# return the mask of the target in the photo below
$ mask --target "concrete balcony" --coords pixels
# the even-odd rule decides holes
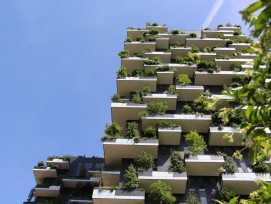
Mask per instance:
[[[246,59],[234,58],[231,58],[227,59],[215,59],[215,62],[221,67],[221,71],[232,71],[231,67],[232,65],[232,63],[241,63],[239,64],[243,65],[247,63],[253,63],[254,60],[252,59]]]
[[[236,51],[237,50],[233,47],[216,47],[218,48],[214,48],[214,52],[218,55],[216,56],[223,55],[229,55],[227,56],[233,55]]]
[[[224,34],[224,38],[225,37],[231,40],[234,40],[238,39],[243,40],[247,39],[247,35],[238,35],[228,34]]]
[[[143,131],[146,127],[150,126],[154,126],[157,120],[167,120],[171,121],[179,126],[181,126],[183,132],[188,132],[192,130],[195,130],[200,133],[207,133],[209,132],[209,128],[211,124],[211,115],[205,115],[199,116],[195,115],[183,114],[167,114],[163,115],[158,115],[148,116],[142,119],[142,125]]]
[[[192,51],[191,50],[191,47],[170,47],[171,51],[171,59],[176,59],[177,56],[181,56],[183,57],[187,56],[188,52]]]
[[[118,190],[111,190],[95,188],[93,192],[92,198],[94,204],[144,204],[145,202],[145,191],[139,190],[128,191]]]
[[[147,104],[128,103],[111,103],[111,112],[112,122],[116,122],[123,128],[121,132],[121,134],[124,134],[127,120],[137,120],[139,119],[138,114],[141,112],[145,111],[147,108]]]
[[[219,95],[213,94],[209,97],[208,98],[212,100],[217,100],[218,98],[219,102],[216,108],[216,110],[219,110],[221,108],[228,107],[226,108],[230,107],[230,101],[233,101],[233,97],[232,97],[228,95]]]
[[[186,168],[187,170],[187,174],[190,176],[219,176],[220,172],[219,169],[223,166],[225,162],[223,156],[211,155],[196,155],[194,156],[189,156],[189,158],[185,159]]]
[[[193,101],[199,97],[204,91],[204,87],[202,86],[182,86],[176,85],[176,90],[178,94],[178,101]]]
[[[194,76],[194,75],[195,70],[196,72],[197,66],[196,64],[191,65],[185,64],[175,64],[175,63],[173,64],[172,62],[171,66],[177,70],[174,73],[174,77],[176,77],[181,74],[187,74],[189,78],[193,78]]]
[[[174,72],[172,71],[158,71],[156,72],[157,76],[157,84],[165,85],[169,85],[173,84],[173,80]]]
[[[64,178],[62,179],[62,183],[65,188],[76,188],[76,187],[79,183],[81,187],[82,186],[88,184],[98,184],[100,180],[101,179],[97,177],[83,178],[79,178],[73,177],[75,178]]]
[[[242,51],[243,49],[247,48],[252,44],[248,43],[232,43],[234,44],[230,44],[229,47],[237,49],[236,50],[236,52]]]
[[[134,92],[141,89],[145,86],[149,87],[151,91],[152,92],[156,92],[157,78],[149,78],[131,77],[126,77],[124,78],[118,78],[117,81],[117,93],[121,96],[130,96],[130,92]]]
[[[156,49],[159,50],[167,50],[169,47],[169,38],[164,38],[158,37],[160,38],[156,38]]]
[[[57,173],[56,169],[49,167],[41,167],[35,166],[33,169],[34,176],[37,184],[41,184],[44,177],[45,178],[57,178]]]
[[[220,131],[218,127],[210,127],[209,138],[209,145],[212,146],[244,146],[242,139],[243,136],[239,128],[227,127],[223,127]],[[227,134],[231,134],[233,139],[233,142],[230,142],[229,139],[224,139],[224,136]]]
[[[202,34],[206,36],[206,38],[216,38],[219,37],[217,36],[221,34],[223,35],[228,34],[232,34],[235,32],[232,30],[203,30],[202,32],[204,33]]]
[[[257,54],[247,53],[241,53],[241,57],[240,55],[239,58],[246,59],[255,59],[258,55]]]
[[[160,180],[161,181],[165,182],[167,184],[171,187],[171,192],[174,194],[185,194],[186,190],[187,180],[188,180],[186,171],[182,173],[168,172],[163,172],[152,171],[148,172],[140,172],[138,173],[138,177],[141,183],[141,187],[147,192],[145,193],[150,193],[151,189],[150,187],[152,183],[153,183]]]
[[[37,185],[35,188],[34,192],[34,196],[35,198],[40,197],[53,197],[51,198],[58,197],[60,194],[60,186],[55,186],[53,185],[49,186]]]
[[[146,29],[140,29],[142,30],[134,29],[127,29],[127,37],[128,37],[132,39],[132,41],[136,41],[138,37],[144,37],[144,33],[148,32],[148,30]]]
[[[103,141],[104,152],[105,162],[106,166],[111,167],[120,167],[122,159],[125,158],[133,159],[138,158],[139,155],[143,152],[147,152],[151,154],[154,158],[155,160],[157,157],[159,144],[157,139],[151,140],[141,140],[138,142],[136,142],[132,139],[112,139],[104,142]]]
[[[231,26],[221,26],[223,27],[219,27],[218,30],[230,30],[236,32],[240,32],[241,31],[241,27]]]
[[[227,85],[231,84],[232,80],[233,77],[237,75],[240,76],[244,76],[245,72],[224,71],[223,71],[211,73],[205,72],[200,72],[196,71],[195,74],[194,84],[197,85],[211,85],[216,86],[214,85],[219,85],[224,86],[222,85]]]
[[[163,34],[158,34],[159,37],[169,38],[169,43],[170,45],[174,45],[176,43],[185,44],[185,40],[188,35],[189,34],[175,34],[165,33],[161,33]]]
[[[217,55],[218,54],[214,53],[200,52],[198,53],[196,53],[200,56],[201,60],[209,61],[213,61],[216,57]]]
[[[128,50],[129,51],[129,55],[132,56],[133,56],[137,53],[138,53],[143,50],[147,48],[151,50],[149,51],[155,51],[156,46],[156,42],[142,42],[134,41],[132,42],[125,42],[124,45],[124,50]]]
[[[127,73],[131,75],[133,71],[137,68],[139,68],[143,69],[144,67],[144,61],[148,60],[147,59],[147,58],[134,57],[131,57],[127,58],[122,58],[121,61],[121,66],[124,66],[126,69]]]
[[[158,133],[159,145],[180,145],[181,137],[182,130],[181,127],[177,127],[173,128],[158,128]]]
[[[238,195],[248,195],[253,191],[255,191],[262,187],[255,182],[260,179],[261,180],[268,182],[271,182],[270,175],[269,173],[236,173],[232,174],[223,174],[222,177],[222,187],[226,187],[232,190]]]
[[[46,162],[47,166],[52,166],[58,168],[56,169],[69,170],[70,168],[70,162],[66,160],[57,158],[51,160],[47,160]]]
[[[120,171],[115,170],[113,171],[107,170],[103,170],[101,174],[103,179],[103,182],[104,186],[118,186],[120,181]]]
[[[225,39],[217,38],[202,38],[204,39],[198,38],[186,38],[186,46],[193,47],[191,46],[196,46],[200,48],[201,49],[205,48],[206,47],[220,46],[222,46],[220,45],[225,46],[226,41]]]
[[[68,204],[93,204],[93,203],[92,199],[85,198],[84,200],[84,198],[72,197],[70,198],[69,199]]]
[[[146,26],[146,29],[149,30],[156,29],[160,31],[160,33],[167,33],[168,31],[168,27],[166,26]]]
[[[171,61],[171,53],[169,52],[147,52],[145,53],[146,57],[150,58],[148,59],[153,59],[155,57],[159,57],[161,61],[161,63],[170,63]]]
[[[143,96],[143,101],[144,103],[148,103],[158,100],[164,102],[166,102],[168,107],[167,111],[168,110],[176,110],[177,102],[177,95],[163,94],[148,94],[145,96]]]

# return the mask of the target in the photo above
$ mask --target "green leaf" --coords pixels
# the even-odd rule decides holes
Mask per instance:
[[[234,204],[238,203],[238,198],[240,197],[236,197],[232,198],[229,202],[229,204]]]
[[[247,119],[250,119],[250,117],[254,109],[254,106],[248,106],[248,107],[245,112],[245,115]]]
[[[259,1],[258,1],[254,3],[249,6],[245,11],[251,14],[258,10],[259,9],[263,6],[263,2]]]
[[[255,148],[250,148],[249,151],[249,162],[250,160],[251,164],[255,164],[256,163],[256,159],[257,153],[255,150]]]

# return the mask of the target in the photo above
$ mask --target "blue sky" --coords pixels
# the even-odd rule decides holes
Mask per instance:
[[[132,1],[122,0],[113,1],[95,0],[1,0],[0,5],[0,126],[1,141],[0,146],[1,160],[1,188],[0,192],[1,202],[13,204],[25,201],[30,190],[35,185],[32,169],[40,160],[45,161],[48,155],[61,155],[65,154],[90,156],[95,155],[101,156],[103,152],[100,138],[103,134],[105,124],[111,120],[110,101],[111,96],[116,92],[116,71],[120,65],[120,60],[117,54],[122,49],[127,27],[144,27],[146,21],[169,25],[169,29],[199,30],[203,24],[214,29],[219,24],[224,24],[228,22],[244,26],[238,11],[255,0],[245,0],[241,1],[231,0],[206,0],[202,1],[182,0],[143,0]]]

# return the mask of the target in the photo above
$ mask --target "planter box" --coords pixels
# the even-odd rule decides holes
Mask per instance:
[[[58,169],[69,170],[70,168],[70,162],[66,160],[55,158],[57,159],[47,160],[46,162],[47,166],[50,166],[51,165],[57,168]]]
[[[172,64],[170,65],[176,69],[176,71],[174,73],[174,77],[176,77],[181,74],[187,74],[189,78],[193,78],[194,76],[194,72],[196,71],[197,67],[197,65],[193,64],[194,65],[180,64]]]
[[[65,188],[76,188],[76,187],[78,184],[82,186],[88,184],[95,183],[93,184],[98,184],[100,180],[98,177],[89,177],[91,178],[86,179],[88,178],[83,179],[77,178],[64,178],[62,179],[62,183]]]
[[[137,120],[139,119],[138,116],[139,113],[145,111],[147,108],[147,104],[126,103],[125,103],[111,103],[111,114],[112,122],[116,122],[123,128],[121,132],[121,134],[124,134],[127,120]]]
[[[155,182],[159,180],[164,182],[170,186],[171,188],[171,192],[174,194],[185,194],[186,190],[187,180],[188,180],[187,173],[185,172],[181,173],[169,172],[161,172],[153,171],[151,172],[140,172],[138,173],[138,177],[141,183],[141,187],[147,192],[145,193],[150,193],[151,191],[150,185]]]
[[[159,50],[167,50],[169,47],[169,38],[156,38],[156,49]]]
[[[231,26],[221,26],[223,27],[219,27],[218,30],[231,30],[235,32],[237,32],[241,31],[241,27]]]
[[[44,177],[45,178],[57,178],[57,173],[56,169],[55,169],[48,167],[34,167],[33,171],[35,179],[37,184],[41,184]]]
[[[162,33],[167,33],[168,31],[168,27],[166,26],[146,26],[147,31],[148,30],[157,29]]]
[[[92,198],[94,203],[95,204],[144,204],[145,202],[145,191],[139,190],[128,191],[118,190],[110,190],[95,188],[93,192]]]
[[[142,42],[144,43],[135,41],[133,42],[125,42],[124,45],[124,50],[128,50],[129,51],[129,55],[132,56],[133,56],[137,53],[138,53],[143,50],[147,48],[151,49],[149,50],[151,51],[155,51],[156,46],[156,42]]]
[[[131,41],[136,41],[138,37],[144,37],[144,33],[148,32],[148,30],[146,29],[139,30],[137,29],[127,29],[127,37],[129,37],[133,40]]]
[[[185,160],[186,165],[187,173],[189,176],[219,176],[220,173],[219,168],[223,167],[223,166],[225,162],[223,156],[211,155],[198,155],[194,156],[191,156]]]
[[[223,55],[229,55],[229,56],[234,54],[236,51],[237,50],[233,47],[217,47],[219,48],[214,48],[214,52],[218,55],[216,56]]]
[[[162,37],[169,38],[169,43],[170,45],[174,45],[176,43],[185,44],[185,40],[188,35],[189,34],[176,34],[165,33],[161,34],[158,34],[158,36]]]
[[[121,162],[123,158],[127,158],[132,159],[138,158],[138,157],[143,151],[149,153],[156,159],[158,154],[158,148],[159,144],[157,139],[151,140],[141,140],[138,142],[136,142],[132,139],[110,139],[112,140],[107,140],[103,142],[105,162],[106,166],[119,168],[121,166]]]
[[[193,47],[191,46],[196,46],[200,48],[201,49],[205,48],[206,47],[220,46],[222,46],[220,45],[225,46],[226,41],[225,39],[217,38],[206,38],[202,39],[198,38],[186,38],[186,46]]]
[[[223,127],[222,131],[217,128],[219,127],[210,127],[209,138],[209,145],[212,146],[244,146],[242,139],[243,136],[239,128],[227,127]],[[232,134],[233,142],[229,142],[229,140],[223,138],[225,134]]]
[[[235,173],[233,174],[223,174],[222,177],[222,187],[226,187],[232,190],[238,195],[248,195],[253,191],[255,191],[262,187],[255,182],[259,179],[267,182],[271,182],[270,175],[269,173]]]
[[[218,110],[225,107],[230,107],[230,101],[234,100],[233,99],[233,97],[226,95],[218,95],[212,94],[212,96],[207,98],[215,100],[217,99],[219,100],[219,104],[217,105],[216,110]]]
[[[209,61],[213,61],[216,57],[217,56],[216,53],[212,53],[202,52],[198,52],[200,53],[196,53],[200,56],[201,60]]]
[[[253,59],[245,59],[235,58],[231,58],[229,59],[215,59],[215,62],[220,66],[222,71],[232,71],[231,68],[232,63],[236,62],[242,64],[240,65],[245,64],[249,62],[253,62]]]
[[[182,130],[181,127],[178,127],[174,128],[158,128],[158,131],[159,145],[180,145],[181,137]]]
[[[131,77],[124,77],[126,78],[121,78],[117,79],[117,93],[121,96],[130,96],[130,92],[134,92],[141,89],[145,86],[147,86],[150,88],[151,92],[156,92],[156,90],[157,78],[149,78]]]
[[[203,30],[202,33],[203,31],[203,35],[204,35],[208,38],[216,38],[219,36],[217,35],[224,34],[222,35],[228,34],[232,34],[235,32],[232,30]]]
[[[174,72],[172,71],[160,71],[156,72],[157,74],[157,84],[165,85],[169,85],[173,84],[173,78]]]
[[[230,44],[229,47],[231,47],[235,48],[237,52],[241,51],[246,48],[247,48],[252,44],[248,43],[232,43],[234,44]]]
[[[60,186],[47,186],[37,185],[35,188],[34,192],[34,196],[35,198],[40,197],[49,197],[54,198],[59,196],[60,192]]]
[[[216,72],[212,73],[204,72],[200,72],[196,71],[195,74],[194,84],[197,85],[211,85],[216,86],[214,85],[219,85],[224,86],[222,85],[227,85],[231,84],[232,80],[233,77],[237,75],[242,76],[246,75],[245,74],[244,72],[224,71]]]
[[[178,101],[193,101],[199,97],[204,91],[204,87],[202,86],[182,86],[176,85],[176,90],[178,94]]]
[[[177,56],[181,56],[183,57],[187,56],[187,53],[191,51],[191,47],[170,47],[171,51],[171,59],[176,59]]]
[[[181,126],[183,132],[188,132],[192,130],[196,130],[200,133],[207,133],[209,132],[209,128],[211,124],[211,115],[206,115],[200,116],[184,114],[167,114],[163,115],[159,115],[149,116],[142,119],[142,125],[143,131],[146,127],[150,126],[154,126],[157,120],[168,120],[173,122],[179,126]]]
[[[238,35],[228,34],[224,34],[224,38],[225,37],[231,40],[235,40],[238,39],[243,40],[247,39],[247,36],[245,35]]]
[[[255,59],[258,55],[257,54],[245,53],[241,53],[241,57],[240,55],[239,58],[246,59]]]
[[[144,67],[144,61],[148,60],[147,59],[147,58],[134,57],[131,57],[127,58],[122,58],[121,61],[121,66],[124,66],[126,69],[127,73],[131,75],[131,74],[136,68],[140,68],[143,69]]]
[[[145,96],[143,96],[143,101],[144,103],[148,103],[158,100],[162,101],[167,103],[168,107],[167,111],[168,110],[176,110],[177,102],[177,97],[176,95],[164,94],[148,94]]]
[[[147,52],[145,53],[146,57],[150,58],[148,59],[153,59],[154,57],[158,57],[160,58],[162,63],[170,63],[171,61],[171,53],[169,52]]]

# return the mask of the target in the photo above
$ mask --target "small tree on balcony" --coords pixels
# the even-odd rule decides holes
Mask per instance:
[[[165,114],[168,107],[166,102],[161,102],[163,101],[156,100],[156,101],[149,103],[148,104],[147,110],[149,114],[157,114],[161,115]]]
[[[186,169],[184,163],[180,154],[181,153],[174,151],[176,152],[171,153],[170,157],[171,163],[170,168],[169,166],[169,171],[181,173],[185,171],[186,171]]]
[[[176,87],[174,85],[170,85],[168,88],[168,94],[173,95],[177,94]]]
[[[191,81],[187,74],[181,74],[177,76],[176,80],[176,84],[183,86],[185,86],[191,84]]]
[[[154,203],[167,204],[171,204],[175,203],[176,199],[172,194],[171,191],[171,187],[165,183],[159,180],[151,184],[151,191],[149,195],[149,197]]]
[[[111,97],[111,101],[114,102],[119,102],[120,100],[120,95],[116,94],[115,94]]]
[[[194,110],[197,112],[202,113],[208,114],[209,113],[213,110],[214,110],[215,107],[213,106],[208,105],[210,104],[210,99],[209,101],[208,97],[202,95],[200,96],[198,97],[200,98],[195,99],[193,103]]]
[[[132,139],[140,136],[138,126],[139,125],[135,122],[129,122],[127,125],[125,137],[129,139]]]
[[[145,128],[144,133],[144,137],[151,138],[157,138],[157,128],[156,128],[152,126],[147,126],[149,127]]]
[[[136,160],[135,159],[138,169],[138,171],[142,171],[149,170],[151,168],[155,167],[154,160],[153,156],[149,153],[145,152],[142,152]]]
[[[204,150],[207,150],[207,146],[205,141],[204,140],[203,136],[199,135],[196,131],[191,131],[186,135],[185,136],[185,142],[187,145],[190,152],[194,155],[200,154],[204,153]]]
[[[121,57],[119,58],[128,58],[129,56],[129,51],[127,50],[123,50],[121,51],[120,51],[118,55]]]
[[[131,191],[139,188],[140,182],[140,181],[137,176],[136,170],[132,164],[131,164],[126,171],[126,172],[124,176],[124,182],[122,186],[123,189],[126,190]]]
[[[121,66],[119,70],[117,72],[117,78],[126,77],[128,76],[127,72],[125,67]]]
[[[120,136],[119,134],[122,129],[122,127],[121,127],[115,122],[113,122],[110,126],[107,122],[106,126],[105,131],[104,131],[106,135],[101,138],[102,142],[103,141],[107,140],[105,139],[116,138]]]

